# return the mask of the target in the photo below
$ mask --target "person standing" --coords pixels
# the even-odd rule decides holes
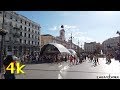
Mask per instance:
[[[94,60],[94,66],[97,66],[98,60],[97,54],[98,56],[97,50],[94,50],[94,54],[93,52],[94,56],[93,55]]]
[[[6,70],[6,69],[9,65],[9,64],[13,62],[15,65],[15,61],[13,59],[12,55],[7,55],[6,59],[3,61],[3,64],[5,68],[5,72],[4,77],[6,79],[15,79],[15,74],[14,73],[12,74],[10,70]]]
[[[110,64],[111,62],[112,51],[111,53],[112,50],[110,44],[108,47],[107,45],[107,49],[106,58],[106,64]]]
[[[73,61],[74,59],[72,55],[70,57],[70,66],[72,62],[72,66],[74,63]]]

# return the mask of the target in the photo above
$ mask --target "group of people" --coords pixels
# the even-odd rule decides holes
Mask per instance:
[[[99,65],[98,54],[95,50],[93,53],[85,54],[83,56],[84,58],[81,59],[84,61],[89,60],[89,62],[93,62],[94,66],[95,66]],[[82,56],[82,54],[80,55]]]
[[[63,61],[67,61],[68,57],[67,55],[56,54],[52,54],[46,55],[48,54],[43,54],[40,58],[39,62],[46,63],[61,63]]]
[[[81,55],[70,55],[69,60],[70,60],[70,64],[75,65],[80,64],[85,61],[87,60],[87,54],[83,53],[79,54]]]
[[[38,54],[24,54],[24,55],[20,57],[21,64],[22,63],[26,63],[24,64],[29,63],[37,63],[39,61],[40,57],[40,55]]]

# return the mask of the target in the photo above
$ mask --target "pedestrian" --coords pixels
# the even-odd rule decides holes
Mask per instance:
[[[108,46],[107,47],[106,59],[106,64],[110,64],[111,62],[111,60],[112,56],[111,58],[112,54],[112,49],[110,45]]]
[[[94,64],[96,67],[98,62],[99,64],[98,59],[98,54],[96,49],[93,54],[94,54],[94,58],[93,56],[94,60]]]
[[[82,53],[79,57],[79,63],[82,63],[83,61],[83,57]]]
[[[6,59],[3,61],[4,67],[5,67],[5,71],[4,78],[7,79],[15,79],[15,74],[13,73],[12,75],[11,70],[6,70],[6,69],[9,65],[10,63],[14,62],[15,65],[15,61],[13,59],[12,55],[7,55]]]
[[[65,57],[65,62],[67,62],[67,54]]]
[[[76,58],[74,54],[73,56],[73,62],[75,65],[76,62]]]
[[[110,64],[111,62],[111,54],[109,52],[106,57],[106,64]]]
[[[96,56],[96,60],[98,64],[99,65],[100,65],[98,57],[98,53]]]
[[[74,63],[73,64],[73,59],[74,59],[72,55],[70,57],[70,66],[72,62],[72,66]]]

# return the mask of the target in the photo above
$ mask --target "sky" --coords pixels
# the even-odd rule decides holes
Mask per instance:
[[[50,34],[54,36],[59,36],[60,26],[63,25],[64,25],[65,30],[65,34],[66,40],[68,40],[72,32],[73,38],[73,43],[78,44],[78,40],[81,45],[85,44],[83,43],[86,42],[94,42],[94,41],[102,43],[106,39],[118,36],[116,33],[118,31],[120,31],[120,11],[17,11],[17,13],[18,13],[25,16],[31,20],[40,24],[41,28],[41,34]]]

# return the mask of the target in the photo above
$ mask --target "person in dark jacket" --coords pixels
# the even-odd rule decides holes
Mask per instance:
[[[12,61],[13,63],[14,61],[12,55],[8,55],[4,61],[3,62],[4,68],[5,66],[5,71],[4,78],[7,79],[15,79],[15,75],[13,74],[11,74],[11,70],[6,70],[6,69]]]

